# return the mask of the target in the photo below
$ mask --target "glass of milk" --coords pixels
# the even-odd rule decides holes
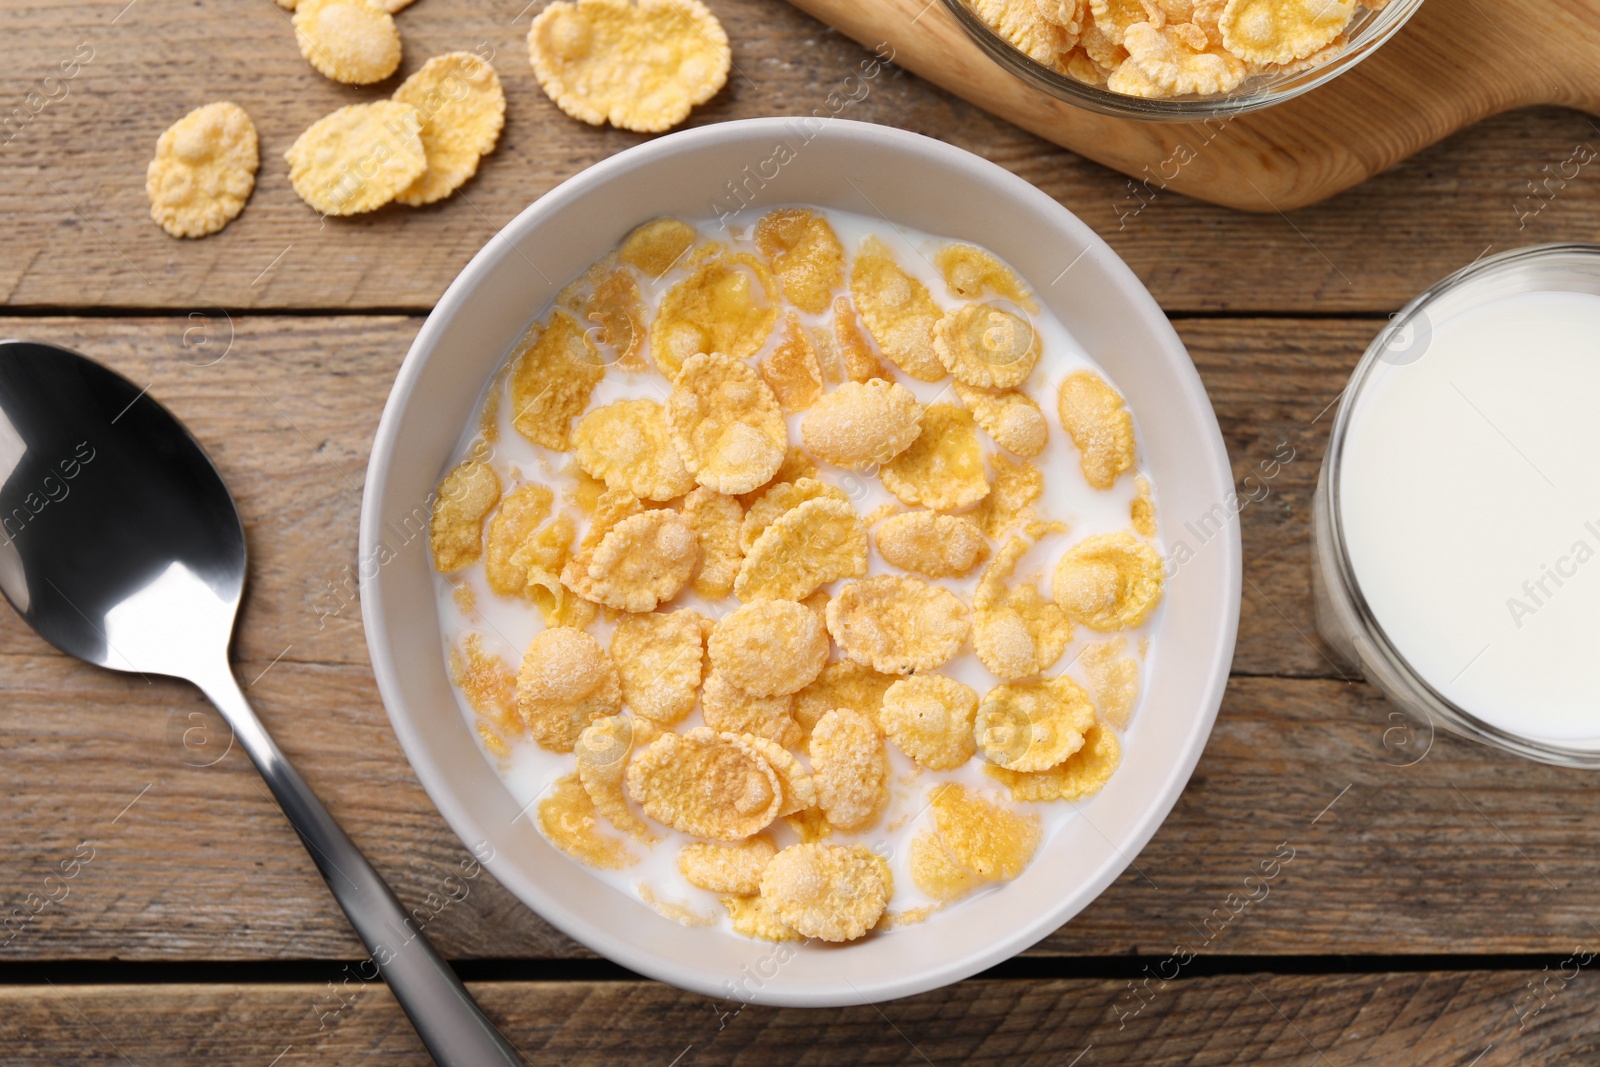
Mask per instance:
[[[1483,742],[1549,763],[1600,768],[1600,244],[1537,246],[1484,259],[1456,273],[1406,306],[1368,349],[1343,394],[1314,500],[1313,567],[1318,629],[1333,648],[1405,710]]]

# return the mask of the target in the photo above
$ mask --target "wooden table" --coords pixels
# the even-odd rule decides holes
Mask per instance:
[[[1170,312],[1210,390],[1240,481],[1286,446],[1295,456],[1242,515],[1246,577],[1239,647],[1218,724],[1186,794],[1132,870],[1077,919],[1025,954],[970,982],[912,999],[835,1012],[742,1008],[638,979],[567,941],[483,874],[443,907],[444,880],[467,855],[425,797],[395,742],[374,689],[353,592],[357,513],[367,450],[392,377],[433,300],[489,235],[550,186],[640,138],[567,120],[539,93],[524,58],[522,1],[423,0],[400,16],[409,72],[431,53],[490,44],[510,96],[506,136],[479,178],[448,204],[323,224],[289,192],[281,152],[317,116],[373,94],[315,77],[299,57],[285,15],[265,0],[6,0],[0,7],[1,114],[54,95],[0,147],[0,333],[68,344],[121,369],[188,420],[234,489],[248,524],[253,574],[236,650],[239,675],[275,736],[512,1038],[534,1063],[633,1064],[1430,1064],[1593,1063],[1598,1056],[1593,863],[1600,836],[1593,776],[1534,765],[1401,722],[1372,687],[1341,675],[1314,633],[1308,583],[1309,503],[1330,420],[1326,410],[1385,316],[1426,285],[1487,251],[1558,239],[1592,239],[1600,222],[1600,179],[1562,162],[1593,157],[1598,128],[1577,113],[1546,111],[1497,118],[1324,205],[1286,215],[1244,215],[1142,190],[894,70],[842,114],[939,136],[995,160],[1043,188],[1105,235]],[[55,653],[0,610],[0,838],[0,1063],[420,1064],[425,1054],[384,988],[351,977],[363,952],[253,770],[227,743],[195,690],[86,668]],[[191,107],[219,98],[245,105],[261,129],[263,165],[254,201],[222,236],[178,243],[148,221],[142,173],[159,131]],[[737,68],[727,89],[691,121],[813,112],[866,53],[776,0],[712,0],[734,43]],[[1266,898],[1233,913],[1246,875],[1285,842],[1294,854]],[[66,83],[41,79],[85,48],[93,57]]]

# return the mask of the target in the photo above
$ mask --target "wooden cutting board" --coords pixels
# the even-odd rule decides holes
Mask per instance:
[[[987,58],[936,0],[791,0],[795,5],[872,49],[887,43],[897,64],[1042,137],[1130,175],[1134,181],[1248,211],[1283,211],[1321,200],[1496,112],[1538,104],[1565,105],[1600,114],[1600,0],[1427,0],[1399,33],[1365,61],[1326,85],[1273,108],[1210,124],[1151,123],[1099,116],[1032,89]]]

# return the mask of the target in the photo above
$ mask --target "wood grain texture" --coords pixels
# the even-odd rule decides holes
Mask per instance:
[[[719,1064],[810,1065],[972,1064],[1065,1067],[1069,1064],[1139,1064],[1151,1067],[1396,1063],[1422,1067],[1503,1067],[1514,1063],[1589,1064],[1600,1051],[1595,1001],[1568,987],[1520,1031],[1514,1004],[1542,974],[1529,972],[1338,975],[1229,975],[1154,984],[1141,1012],[1125,980],[974,981],[901,1001],[824,1012],[744,1006],[641,982],[472,983],[469,987],[490,1017],[533,1064],[616,1067]],[[430,1063],[385,988],[376,985],[344,992],[310,984],[0,987],[0,1038],[8,1062],[48,1062],[64,1067],[121,1062],[153,1065],[199,1063],[369,1066]]]
[[[425,0],[400,13],[407,74],[433,53],[485,44],[492,48],[508,94],[508,123],[499,148],[457,198],[423,209],[388,208],[357,219],[319,221],[288,187],[282,152],[312,121],[341,105],[387,93],[396,79],[369,90],[337,85],[314,73],[298,54],[286,18],[270,0],[139,1],[125,11],[110,0],[12,0],[6,6],[0,65],[10,75],[0,100],[0,217],[5,219],[6,255],[0,258],[0,303],[31,309],[131,308],[194,311],[324,308],[426,310],[487,238],[553,185],[644,138],[616,130],[591,128],[561,114],[534,84],[522,44],[529,18],[520,5],[492,6]],[[996,162],[1040,187],[1104,235],[1169,311],[1391,312],[1423,288],[1486,251],[1550,239],[1591,239],[1600,227],[1600,187],[1593,169],[1562,165],[1598,136],[1588,116],[1548,109],[1489,121],[1328,202],[1283,216],[1244,214],[1191,200],[1157,183],[1137,183],[1024,131],[891,66],[839,116],[899,126],[951,142]],[[261,133],[262,162],[257,191],[242,216],[219,235],[195,242],[170,239],[149,218],[142,177],[159,132],[191,107],[230,98],[251,112]],[[829,99],[870,53],[776,0],[713,0],[734,42],[736,71],[725,91],[691,117],[693,125],[751,116],[829,114]],[[10,134],[2,122],[82,42],[95,52],[59,98]],[[1430,10],[1463,0],[1427,0]]]

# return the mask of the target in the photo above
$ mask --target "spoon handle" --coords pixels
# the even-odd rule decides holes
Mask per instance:
[[[445,960],[437,953],[369,862],[330,814],[266,732],[225,663],[218,677],[195,680],[227,720],[312,856],[313,860],[434,1060],[442,1067],[521,1067],[524,1061],[484,1014]]]

